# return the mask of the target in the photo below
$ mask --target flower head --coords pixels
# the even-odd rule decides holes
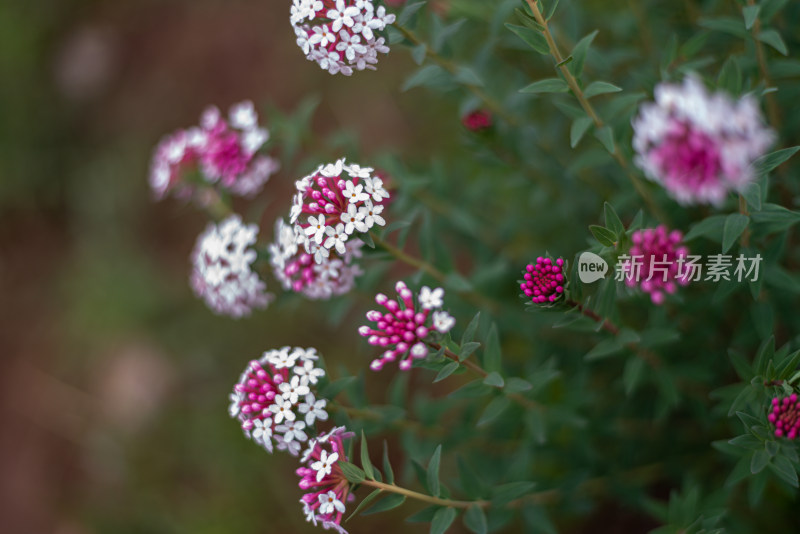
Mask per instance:
[[[323,69],[332,74],[342,73],[349,76],[356,70],[375,69],[379,53],[388,53],[389,49],[385,44],[385,39],[375,33],[383,30],[395,21],[395,15],[386,13],[384,6],[375,7],[371,0],[293,0],[290,16],[290,21],[295,31],[297,44],[302,50],[308,60],[316,62]]]
[[[396,290],[399,296],[398,300],[391,300],[386,295],[378,294],[375,299],[377,303],[385,308],[385,313],[375,310],[370,311],[365,315],[369,321],[376,323],[375,327],[365,325],[358,330],[361,335],[368,338],[369,344],[386,348],[385,352],[371,363],[370,367],[376,371],[381,369],[386,362],[409,356],[399,362],[400,370],[407,370],[411,368],[413,359],[424,358],[428,353],[427,341],[437,332],[446,333],[454,326],[455,320],[445,312],[432,311],[442,306],[443,289],[439,288],[432,290],[424,286],[418,297],[419,304],[415,304],[412,293],[402,281],[396,283]]]
[[[325,412],[326,400],[316,401],[310,389],[311,381],[310,376],[324,376],[325,371],[314,366],[317,358],[315,349],[292,348],[286,347],[265,352],[259,360],[250,362],[235,386],[231,398],[230,415],[239,419],[246,436],[253,439],[271,453],[275,444],[279,450],[287,450],[294,455],[298,454],[302,444],[308,440],[306,430],[312,427],[314,419],[326,420],[329,415]],[[304,373],[298,373],[297,368],[304,369]],[[302,416],[297,414],[305,414],[305,422]]]
[[[662,304],[666,294],[673,294],[679,285],[688,285],[694,270],[686,262],[689,252],[687,247],[682,244],[682,234],[679,230],[668,231],[665,225],[654,228],[638,230],[631,235],[633,244],[628,254],[620,256],[621,268],[625,276],[626,286],[637,287],[650,294],[653,304]]]
[[[280,218],[276,223],[275,242],[269,246],[270,259],[275,277],[280,281],[284,289],[300,293],[310,299],[319,300],[326,299],[347,293],[354,287],[356,278],[364,273],[355,260],[361,256],[361,247],[363,243],[359,240],[350,240],[344,243],[344,254],[339,255],[337,250],[330,251],[323,246],[323,240],[318,244],[308,230],[318,224],[316,220],[306,227],[306,233],[301,235],[299,226],[289,226]],[[324,215],[319,215],[317,219],[324,220]]]
[[[187,179],[187,173],[200,169],[203,180],[209,184],[216,184],[233,194],[248,197],[257,193],[279,166],[277,160],[257,154],[269,137],[269,131],[258,126],[258,118],[252,102],[246,100],[231,107],[227,121],[216,107],[208,107],[202,115],[199,126],[178,131],[163,139],[155,149],[150,170],[150,184],[158,200],[171,193],[180,198],[189,198],[195,193],[196,185]]]
[[[316,524],[320,522],[325,529],[333,529],[345,534],[347,533],[341,526],[341,521],[346,510],[346,502],[351,498],[350,485],[337,462],[348,461],[342,439],[352,438],[353,434],[345,431],[345,427],[338,427],[310,442],[301,459],[304,466],[295,471],[301,478],[299,488],[310,491],[302,496],[301,501],[307,520]]]
[[[381,180],[372,176],[373,168],[346,164],[343,158],[334,163],[320,166],[315,172],[296,182],[297,193],[294,198],[290,218],[294,228],[296,242],[319,263],[336,253],[341,259],[354,251],[348,247],[354,234],[367,232],[374,225],[385,225],[385,221],[380,215],[384,207],[376,202],[374,198],[387,199],[389,194],[383,189]]]
[[[773,398],[768,415],[768,419],[775,427],[774,435],[777,437],[786,437],[790,440],[796,439],[800,433],[800,405],[797,394],[793,394],[782,398]]]
[[[266,292],[266,285],[250,267],[256,257],[256,253],[251,247],[255,242],[258,231],[257,225],[244,225],[238,215],[232,215],[219,224],[209,223],[205,231],[199,236],[192,255],[192,272],[190,278],[190,284],[197,296],[203,298],[210,309],[219,314],[237,318],[249,315],[254,308],[266,308],[272,296]]]
[[[487,110],[478,109],[467,114],[462,117],[462,124],[468,129],[474,132],[484,131],[492,126],[492,116]]]
[[[535,263],[527,264],[523,279],[520,284],[520,290],[536,304],[553,304],[564,296],[566,282],[566,278],[563,272],[564,262],[562,258],[553,259],[546,257],[538,257]]]
[[[655,103],[644,104],[633,122],[633,146],[637,154],[636,161],[649,178],[663,185],[670,195],[683,204],[708,204],[721,205],[729,191],[740,191],[755,178],[752,162],[764,153],[774,140],[775,135],[764,123],[757,101],[749,95],[735,101],[723,92],[709,94],[702,82],[694,76],[688,76],[682,85],[663,83],[655,88]]]

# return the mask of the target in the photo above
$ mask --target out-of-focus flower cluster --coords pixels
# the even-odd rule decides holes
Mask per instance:
[[[753,161],[764,153],[774,141],[774,133],[765,125],[756,99],[749,95],[735,101],[722,91],[711,94],[697,77],[688,76],[681,85],[666,83],[659,84],[655,90],[655,103],[644,104],[633,122],[633,146],[637,154],[636,161],[649,178],[659,183],[681,204],[721,204],[730,191],[740,191],[754,179]]]
[[[320,300],[344,294],[350,291],[355,283],[355,278],[364,273],[354,259],[361,257],[362,241],[350,240],[345,245],[345,252],[341,256],[333,255],[322,257],[320,263],[316,263],[313,256],[306,247],[300,244],[305,242],[305,236],[297,226],[289,226],[280,218],[275,225],[275,242],[269,246],[270,259],[274,275],[281,283],[284,289],[300,293],[310,299]]]
[[[273,446],[297,456],[304,442],[308,441],[307,430],[314,427],[315,421],[324,421],[328,419],[326,408],[327,401],[323,399],[317,400],[312,389],[325,374],[324,370],[317,366],[318,356],[314,348],[305,349],[298,347],[286,347],[265,352],[259,360],[251,361],[241,376],[231,395],[230,415],[239,419],[246,436],[272,452]]]
[[[374,327],[366,325],[359,328],[360,335],[368,338],[369,344],[387,349],[380,357],[372,361],[370,368],[376,371],[381,370],[386,362],[394,361],[407,355],[405,359],[400,359],[399,366],[401,370],[410,370],[414,359],[424,358],[428,353],[427,341],[431,341],[437,332],[441,334],[447,333],[455,324],[455,319],[442,309],[444,290],[440,288],[431,289],[425,285],[417,296],[417,303],[414,302],[414,295],[404,282],[400,281],[394,286],[399,296],[397,300],[390,299],[380,292],[375,298],[376,303],[384,307],[386,312],[374,310],[367,312],[366,317],[369,321],[376,323]]]
[[[256,194],[279,167],[277,160],[257,153],[269,138],[268,130],[259,126],[258,118],[252,102],[244,101],[231,107],[227,121],[217,107],[208,107],[201,116],[200,125],[177,131],[163,139],[155,149],[151,165],[149,181],[156,198],[160,199],[171,193],[180,198],[191,198],[201,184],[215,184],[222,189],[236,195],[248,197]],[[199,170],[202,178],[193,180],[192,173]]]
[[[320,67],[332,74],[340,73],[350,76],[354,70],[375,69],[379,53],[389,53],[385,38],[377,34],[395,21],[395,15],[387,13],[383,5],[376,8],[371,0],[293,0],[291,11],[290,20],[296,34],[298,46],[302,49],[308,60],[316,62]]]
[[[373,174],[373,169],[353,164],[346,164],[343,158],[332,164],[322,165],[313,173],[296,182],[297,193],[294,198],[290,218],[298,242],[317,264],[321,264],[334,253],[343,258],[348,252],[347,244],[354,233],[367,233],[374,225],[386,225],[381,214],[384,208],[382,202],[390,197],[381,179]]]
[[[341,521],[346,510],[346,502],[354,498],[350,491],[350,484],[345,477],[338,463],[340,461],[348,461],[342,439],[352,438],[353,434],[345,431],[345,427],[337,427],[313,440],[309,444],[301,459],[304,466],[296,470],[301,479],[298,486],[302,489],[311,491],[303,495],[301,501],[307,521],[317,524],[321,524],[324,529],[332,529],[342,534],[348,534],[341,526]]]
[[[631,237],[633,243],[628,254],[619,256],[620,266],[625,275],[625,283],[630,287],[638,287],[643,291],[650,294],[653,304],[662,304],[667,294],[674,294],[678,285],[688,285],[694,270],[686,261],[689,254],[688,248],[682,244],[682,234],[679,230],[668,231],[667,226],[661,225],[657,227],[639,230],[633,233]]]
[[[250,267],[256,258],[256,252],[250,247],[255,243],[259,228],[254,224],[244,225],[239,215],[231,215],[219,224],[209,223],[205,230],[198,238],[191,258],[192,270],[190,277],[190,284],[196,295],[204,300],[215,313],[236,318],[249,315],[253,309],[265,308],[273,297],[266,292],[266,285]]]
[[[777,397],[772,399],[768,416],[769,421],[775,426],[774,435],[777,437],[785,437],[791,440],[796,439],[800,433],[800,405],[797,394],[794,393],[786,397],[781,398]]]

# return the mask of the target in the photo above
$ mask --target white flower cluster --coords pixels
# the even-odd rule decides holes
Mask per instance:
[[[313,258],[314,247],[318,248],[322,246],[312,242],[307,244],[309,252],[298,244],[307,242],[303,235],[298,235],[299,228],[285,224],[282,218],[276,222],[275,241],[269,247],[270,259],[275,277],[280,281],[284,289],[300,293],[312,300],[323,300],[349,292],[355,286],[355,278],[363,273],[361,267],[353,261],[361,256],[362,241],[348,241],[345,245],[345,252],[341,257],[329,256],[321,258],[321,263],[316,263]]]
[[[375,225],[385,225],[385,221],[381,215],[384,207],[381,203],[390,196],[384,188],[382,179],[372,175],[374,169],[346,163],[344,158],[335,163],[319,166],[315,172],[296,182],[297,193],[294,198],[289,220],[294,226],[298,241],[319,265],[330,256],[332,249],[341,256],[346,255],[348,238],[356,232],[365,233]]]
[[[189,283],[197,296],[203,298],[210,309],[216,313],[237,318],[249,315],[254,308],[266,308],[272,296],[266,292],[266,285],[250,267],[256,257],[256,252],[250,247],[255,243],[258,230],[257,225],[243,225],[239,215],[232,215],[218,225],[210,222],[204,232],[199,236],[192,254],[192,270]]]
[[[325,374],[324,370],[316,366],[318,355],[315,348],[285,347],[279,349],[266,351],[258,361],[252,361],[242,374],[230,397],[229,415],[240,420],[246,436],[254,440],[269,452],[273,452],[273,447],[297,456],[308,437],[306,430],[314,427],[315,421],[324,421],[328,419],[325,399],[317,399],[312,389]]]
[[[354,70],[374,69],[378,59],[378,53],[388,53],[389,49],[384,38],[374,33],[384,29],[395,21],[395,15],[387,13],[383,6],[375,7],[371,0],[296,0],[292,2],[290,20],[296,34],[298,46],[302,49],[308,60],[315,61],[323,69],[332,74],[340,73],[350,76]]]

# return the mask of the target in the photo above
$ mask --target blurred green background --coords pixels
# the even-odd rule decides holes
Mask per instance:
[[[360,73],[359,81],[330,75],[304,59],[294,43],[287,0],[38,0],[0,2],[0,300],[0,348],[3,357],[0,419],[0,532],[14,534],[315,532],[302,518],[293,462],[283,455],[273,458],[242,437],[238,424],[227,417],[227,396],[245,363],[266,349],[287,344],[324,346],[325,355],[356,370],[369,359],[358,335],[340,336],[334,326],[303,315],[306,304],[294,299],[239,321],[216,317],[192,296],[187,282],[189,253],[205,222],[204,216],[172,200],[154,204],[146,181],[151,151],[162,135],[196,123],[203,108],[212,103],[223,109],[240,100],[253,99],[261,111],[270,107],[291,114],[307,96],[320,98],[312,125],[315,137],[324,138],[344,128],[350,132],[332,144],[358,142],[365,158],[378,151],[418,152],[433,139],[445,139],[460,127],[454,105],[423,94],[400,94],[398,86],[414,64],[400,49],[381,59],[381,71]],[[287,162],[256,201],[267,240],[275,217],[288,210],[294,180],[312,167],[301,147],[298,165]],[[386,513],[361,520],[353,532],[389,531],[398,518]],[[399,522],[400,532],[412,528]]]

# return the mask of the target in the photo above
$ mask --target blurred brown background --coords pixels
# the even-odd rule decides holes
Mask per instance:
[[[3,359],[0,380],[0,533],[17,534],[314,532],[303,522],[292,462],[269,456],[242,438],[236,423],[227,419],[227,393],[245,363],[265,349],[286,344],[324,344],[326,357],[358,366],[367,360],[357,335],[337,337],[335,327],[304,315],[303,303],[293,300],[240,321],[215,317],[192,295],[187,284],[188,254],[205,223],[202,215],[173,201],[153,203],[146,181],[151,150],[162,135],[196,123],[205,105],[227,106],[245,98],[290,114],[306,96],[320,97],[312,125],[322,147],[358,145],[364,158],[381,151],[410,155],[435,140],[441,144],[459,127],[454,105],[421,92],[399,93],[400,80],[415,66],[399,49],[380,61],[380,71],[359,73],[358,80],[331,76],[303,58],[289,24],[289,0],[37,0],[0,2],[0,300],[0,351]],[[308,170],[311,146],[301,146],[297,161],[287,162],[256,201],[267,234],[276,215],[288,209],[292,181]],[[358,521],[352,532],[419,530],[385,514]],[[329,136],[343,128],[351,134]]]

